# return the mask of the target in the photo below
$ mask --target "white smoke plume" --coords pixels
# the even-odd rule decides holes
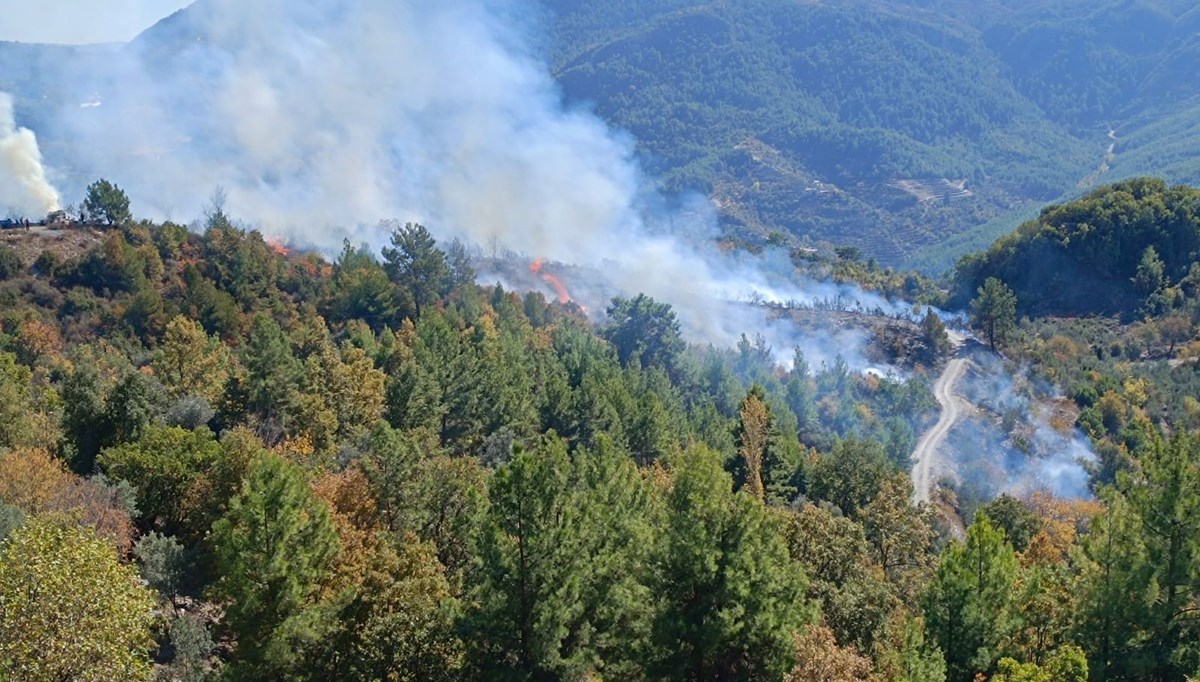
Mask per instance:
[[[964,396],[983,411],[980,419],[968,420],[956,427],[960,445],[955,457],[958,476],[988,499],[1002,492],[1022,496],[1042,489],[1066,499],[1087,499],[1092,497],[1088,468],[1098,460],[1085,435],[1072,424],[1055,424],[1054,403],[1062,399],[1052,387],[1043,385],[1031,376],[1029,370],[1012,369],[1000,358],[983,349],[972,354],[973,370],[963,382]],[[996,423],[996,418],[1002,418],[1005,424]]]
[[[127,47],[120,59],[109,60],[110,74],[79,85],[80,92],[96,92],[101,106],[67,106],[60,117],[75,164],[121,184],[130,193],[135,214],[148,217],[196,215],[212,187],[225,187],[230,212],[268,231],[333,255],[346,237],[379,247],[388,235],[374,227],[382,218],[421,221],[441,238],[454,237],[554,261],[592,265],[605,272],[614,293],[644,293],[674,305],[690,339],[728,345],[765,325],[761,315],[722,302],[751,300],[782,301],[844,296],[851,288],[793,281],[790,263],[736,262],[712,249],[716,213],[706,199],[665,200],[635,160],[634,142],[587,110],[569,106],[525,32],[538,19],[520,15],[523,4],[501,0],[203,0]],[[874,296],[865,306],[891,305]]]
[[[59,208],[60,197],[57,191],[48,181],[35,133],[16,124],[12,97],[6,93],[0,92],[0,209],[22,216],[40,218]]]

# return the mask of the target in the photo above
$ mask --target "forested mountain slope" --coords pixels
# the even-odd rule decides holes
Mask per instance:
[[[1131,318],[1137,314],[1171,309],[1197,293],[1200,282],[1200,192],[1188,186],[1170,187],[1159,179],[1134,179],[1101,188],[1076,201],[1044,209],[1038,219],[1022,225],[1016,232],[997,241],[988,251],[963,258],[957,269],[959,303],[968,300],[987,277],[998,277],[1011,285],[1021,303],[1020,312],[1064,315],[1113,314]]]
[[[984,504],[959,542],[926,505],[912,506],[908,469],[914,429],[930,422],[932,401],[924,379],[853,374],[840,362],[810,368],[801,353],[786,370],[762,344],[745,338],[735,351],[686,345],[671,307],[642,296],[613,300],[603,324],[591,325],[576,306],[476,285],[462,244],[438,245],[420,225],[396,226],[383,259],[349,245],[332,264],[237,228],[217,209],[197,235],[177,225],[124,222],[107,231],[8,233],[0,255],[0,660],[40,678],[294,680],[607,678],[664,680],[813,678],[968,682],[982,672],[997,680],[1176,680],[1200,666],[1188,606],[1195,600],[1199,447],[1174,414],[1175,436],[1166,440],[1142,408],[1154,393],[1139,379],[1118,383],[1119,365],[1087,369],[1089,353],[1012,338],[1010,349],[1079,381],[1080,422],[1103,447],[1094,480],[1101,502],[1060,500],[1043,491]]]
[[[632,131],[670,186],[708,190],[719,202],[728,221],[763,235],[771,229],[860,244],[868,252],[893,263],[1013,208],[1071,194],[1101,178],[1156,172],[1176,181],[1196,180],[1198,165],[1191,141],[1198,120],[1195,82],[1188,74],[1197,60],[1196,14],[1187,3],[1132,2],[970,3],[948,1],[887,3],[866,0],[846,3],[694,2],[614,3],[599,7],[566,1],[547,2],[555,15],[554,67],[570,98],[594,102],[602,116]],[[1002,231],[1002,220],[969,242],[980,248]],[[1104,152],[1115,141],[1113,158]]]

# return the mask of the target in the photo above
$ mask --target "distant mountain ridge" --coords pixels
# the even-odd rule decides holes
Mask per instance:
[[[1018,208],[1081,192],[1090,184],[1148,172],[1175,181],[1194,181],[1200,174],[1196,138],[1200,118],[1194,73],[1200,62],[1200,14],[1186,2],[975,2],[935,0],[778,3],[764,0],[733,3],[668,0],[593,5],[575,0],[546,0],[555,15],[554,69],[571,99],[593,102],[602,116],[636,134],[653,165],[673,187],[703,186],[716,197],[729,223],[760,237],[780,228],[817,239],[854,243],[889,262],[907,263],[943,240]],[[894,187],[908,182],[940,184],[966,180],[974,195],[971,201],[921,200]],[[981,247],[1013,225],[1000,222],[956,248]],[[1117,137],[1113,158],[1106,158],[1110,129]]]

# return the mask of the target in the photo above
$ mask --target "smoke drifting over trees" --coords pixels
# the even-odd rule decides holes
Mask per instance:
[[[795,282],[787,260],[737,262],[710,247],[716,221],[714,209],[703,197],[665,198],[635,160],[633,141],[585,109],[568,107],[527,33],[539,20],[514,3],[473,0],[344,3],[336,0],[246,3],[230,0],[208,0],[166,19],[107,61],[104,73],[78,73],[75,90],[96,93],[100,106],[67,105],[51,124],[69,145],[84,178],[111,177],[129,192],[136,215],[155,217],[195,216],[213,187],[225,187],[231,214],[334,256],[345,238],[379,249],[387,234],[375,226],[383,219],[427,224],[440,240],[452,237],[551,260],[593,266],[604,273],[597,310],[614,294],[646,293],[674,305],[688,338],[731,346],[742,333],[766,326],[761,312],[725,302],[851,298],[871,309],[891,304],[854,288]],[[814,355],[858,357],[855,346],[810,349]],[[770,337],[788,358],[796,336],[782,330]]]

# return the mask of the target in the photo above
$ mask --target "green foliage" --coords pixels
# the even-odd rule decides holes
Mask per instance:
[[[623,366],[632,364],[645,368],[655,367],[663,369],[674,379],[678,379],[678,357],[684,347],[679,324],[669,304],[657,302],[642,293],[632,299],[614,298],[607,311],[609,322],[602,334],[617,350],[617,354]]]
[[[447,293],[452,283],[452,274],[444,252],[437,248],[436,242],[425,227],[419,224],[409,223],[401,227],[394,227],[391,236],[391,246],[383,248],[384,267],[390,280],[404,292],[412,297],[416,316],[420,317],[422,310],[433,305]]]
[[[229,373],[231,360],[227,348],[217,340],[209,337],[199,323],[179,315],[166,326],[164,337],[154,361],[156,375],[166,388],[172,398],[195,396],[204,398],[211,404],[215,404],[222,398]]]
[[[554,303],[470,282],[463,249],[450,245],[445,259],[450,281],[420,312],[366,251],[349,249],[332,266],[314,255],[276,256],[260,238],[214,213],[206,235],[180,235],[171,226],[134,225],[59,268],[56,280],[8,287],[0,346],[0,440],[5,502],[20,498],[26,517],[0,505],[0,534],[11,537],[46,511],[59,510],[128,551],[136,505],[143,537],[130,554],[147,582],[180,606],[204,619],[174,620],[162,675],[187,680],[213,674],[220,658],[230,679],[772,679],[814,673],[931,682],[994,671],[1000,657],[1036,663],[1041,675],[1061,649],[1080,644],[1096,680],[1171,678],[1197,667],[1194,624],[1186,611],[1195,601],[1195,448],[1188,439],[1160,442],[1153,422],[1163,418],[1178,434],[1200,425],[1197,373],[1152,360],[1176,348],[1186,360],[1193,320],[1186,300],[1200,291],[1200,269],[1159,287],[1165,313],[1128,328],[1112,320],[1032,320],[1014,331],[1005,352],[1044,371],[1080,401],[1080,425],[1103,439],[1096,478],[1115,485],[1094,525],[1072,505],[1002,499],[984,508],[965,545],[950,543],[939,562],[933,508],[911,506],[908,452],[937,405],[921,372],[904,381],[857,375],[841,358],[811,368],[802,353],[785,373],[764,338],[747,336],[733,349],[685,345],[670,307],[644,297],[615,300],[613,324],[598,328]],[[885,290],[906,291],[908,277],[866,261],[845,261],[831,277],[861,276]],[[926,312],[926,343],[936,345],[940,320]],[[1019,569],[1003,537],[1026,549]],[[206,622],[228,643],[216,656]],[[63,459],[91,479],[68,475],[51,451]],[[1081,667],[1068,660],[1056,675],[1076,676]],[[135,330],[128,310],[143,310]]]
[[[1139,470],[1121,478],[1117,491],[1110,492],[1107,511],[1096,519],[1094,528],[1083,544],[1085,592],[1081,595],[1080,629],[1091,634],[1087,651],[1091,670],[1105,679],[1157,678],[1177,679],[1197,667],[1199,654],[1191,644],[1197,636],[1196,622],[1188,616],[1198,595],[1196,551],[1200,540],[1200,521],[1195,510],[1200,509],[1200,450],[1191,436],[1179,435],[1167,441],[1156,435],[1142,453]],[[1117,594],[1125,595],[1114,603]]]
[[[812,498],[832,504],[848,516],[853,517],[875,497],[892,469],[882,448],[878,443],[851,438],[837,443],[830,453],[821,457],[809,472],[809,493]]]
[[[443,566],[438,562],[431,545],[405,541],[386,573],[381,573],[364,587],[345,611],[349,621],[358,625],[349,647],[346,665],[335,672],[342,679],[368,681],[386,679],[435,682],[461,679],[462,647],[455,631],[457,603]]]
[[[976,513],[986,515],[993,526],[1004,531],[1006,539],[1017,552],[1024,552],[1032,539],[1042,529],[1042,520],[1021,501],[1007,494],[1004,494],[980,508]]]
[[[271,318],[260,314],[254,320],[246,347],[243,362],[247,371],[245,390],[248,408],[266,423],[284,425],[295,398],[295,387],[298,381],[301,369],[293,354],[287,337],[277,322]]]
[[[1165,265],[1152,244],[1146,248],[1139,262],[1133,278],[1134,288],[1140,294],[1147,296],[1156,292],[1161,288],[1165,281]]]
[[[0,245],[0,282],[7,280],[14,277],[20,273],[23,267],[19,254],[7,245]]]
[[[91,530],[72,526],[60,519],[49,518],[29,520],[0,545],[0,667],[11,680],[148,680],[151,672],[150,662],[152,611],[156,603],[149,592],[139,585],[135,569],[121,564],[110,544],[97,538]]]
[[[77,472],[88,472],[94,468],[95,458],[103,444],[103,430],[104,406],[102,389],[99,376],[94,367],[85,365],[66,377],[63,383],[62,392],[64,404],[63,425],[64,435],[72,451],[72,467]]]
[[[216,501],[209,497],[213,492],[209,475],[223,457],[221,446],[207,430],[191,431],[179,428],[151,427],[138,440],[103,450],[97,462],[109,476],[129,482],[138,492],[138,506],[142,514],[143,525],[169,535],[179,535],[193,542],[201,539],[212,519],[211,510]]]
[[[933,312],[932,308],[927,307],[925,315],[921,322],[922,337],[926,347],[925,360],[931,363],[935,363],[950,353],[952,346],[947,334],[945,326],[940,317]]]
[[[652,587],[660,605],[651,636],[657,653],[651,673],[674,679],[699,680],[725,675],[743,679],[776,678],[788,670],[793,662],[792,635],[813,618],[813,610],[803,597],[806,581],[802,569],[790,557],[775,519],[761,503],[744,494],[730,495],[732,483],[714,452],[693,447],[673,461],[674,480],[666,499],[666,522]]]
[[[43,423],[37,418],[38,408],[31,388],[33,373],[27,366],[18,363],[16,356],[6,352],[0,352],[0,448],[9,447],[34,446],[44,443],[45,434],[38,432],[44,428]]]
[[[795,515],[787,532],[790,554],[804,569],[809,579],[808,597],[819,604],[824,622],[834,633],[839,643],[853,646],[859,651],[872,651],[888,617],[898,606],[896,597],[887,581],[883,579],[883,571],[873,560],[862,526],[847,518],[834,515],[829,511],[808,504]]]
[[[960,301],[990,277],[1000,278],[1015,290],[1022,313],[1059,314],[1116,313],[1130,315],[1164,286],[1183,281],[1200,249],[1200,215],[1195,208],[1199,191],[1185,186],[1169,187],[1163,180],[1138,178],[1101,188],[1076,201],[1043,209],[1040,216],[994,244],[987,252],[963,258],[956,271],[956,290]]]
[[[104,179],[100,179],[88,186],[83,204],[84,210],[91,220],[103,220],[109,225],[117,225],[127,222],[132,219],[129,208],[129,200],[125,192],[116,185]]]
[[[205,624],[194,615],[184,613],[177,616],[171,623],[169,631],[169,639],[175,650],[175,656],[170,668],[171,676],[183,682],[201,682],[208,677],[207,670],[208,660],[215,646],[211,636]]]
[[[252,462],[239,494],[230,501],[228,512],[213,525],[210,541],[219,577],[212,594],[227,604],[223,626],[236,638],[237,671],[256,676],[274,667],[283,667],[295,653],[281,637],[310,604],[319,583],[328,573],[339,549],[327,506],[314,499],[299,469],[274,455],[265,455]]]
[[[1012,547],[1006,542],[1003,531],[994,527],[986,516],[979,516],[969,529],[965,543],[954,543],[944,552],[934,580],[924,601],[924,613],[929,634],[944,653],[947,665],[947,680],[969,680],[977,672],[988,672],[1003,653],[1003,648],[1014,628],[1012,607],[1013,594],[1018,575],[1018,562]]]
[[[140,572],[143,579],[164,598],[173,599],[178,595],[186,578],[188,556],[183,546],[173,537],[161,535],[156,532],[150,532],[142,537],[135,545],[133,552],[140,564]]]
[[[990,276],[978,290],[977,296],[971,303],[971,316],[973,325],[985,334],[992,349],[996,350],[998,342],[1002,344],[1015,326],[1016,320],[1017,299],[1013,292],[1000,280]]]
[[[342,252],[334,266],[334,286],[335,296],[329,303],[331,320],[338,321],[362,320],[377,331],[394,322],[399,310],[399,300],[389,280],[388,273],[376,260],[365,247],[353,248],[347,240]]]
[[[1074,646],[1067,646],[1057,652],[1042,665],[1034,663],[1020,663],[1011,658],[1003,658],[998,662],[996,675],[990,678],[996,682],[1085,682],[1089,679],[1087,661],[1082,650]]]
[[[894,664],[897,670],[897,682],[946,682],[946,664],[941,652],[935,646],[931,647],[926,641],[924,629],[919,621],[910,620],[905,622],[903,642],[895,654]]]
[[[477,540],[478,576],[476,591],[477,610],[468,618],[477,661],[488,661],[486,679],[518,679],[548,675],[576,678],[590,674],[636,675],[643,661],[638,656],[649,630],[648,558],[653,548],[648,522],[648,492],[629,460],[607,446],[594,453],[581,453],[571,462],[562,443],[550,441],[535,451],[521,454],[496,472],[487,490],[490,503]]]

